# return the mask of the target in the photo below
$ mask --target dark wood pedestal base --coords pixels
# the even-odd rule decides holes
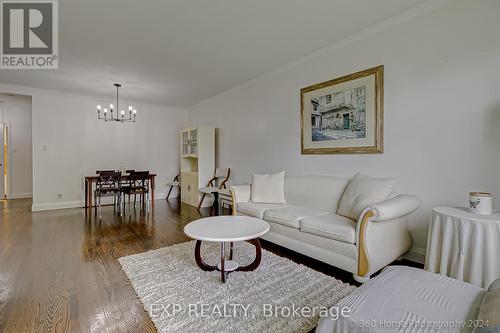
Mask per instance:
[[[222,283],[225,283],[230,272],[225,270],[225,243],[221,241],[220,254],[220,268],[217,266],[208,265],[208,264],[204,262],[201,256],[201,245],[202,241],[197,240],[195,248],[195,259],[197,264],[201,269],[205,271],[209,271],[220,270]],[[254,245],[256,252],[255,258],[253,262],[246,266],[240,266],[232,271],[252,271],[256,269],[259,265],[261,261],[262,253],[261,245],[259,239],[254,239],[246,241]],[[230,251],[229,260],[232,260],[233,256],[233,242],[230,242]]]

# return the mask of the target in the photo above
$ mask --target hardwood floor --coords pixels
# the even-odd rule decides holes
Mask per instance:
[[[31,200],[20,199],[0,202],[0,332],[154,332],[155,328],[142,306],[116,258],[171,245],[190,240],[183,234],[183,227],[191,221],[207,215],[207,211],[199,213],[195,207],[180,204],[175,200],[156,200],[154,211],[146,218],[138,213],[120,219],[114,214],[112,206],[104,207],[101,222],[92,215],[88,220],[83,209],[70,209],[31,213]],[[264,248],[347,282],[354,284],[350,274],[267,242],[263,242]]]

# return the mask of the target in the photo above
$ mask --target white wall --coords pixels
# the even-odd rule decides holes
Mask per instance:
[[[32,96],[33,185],[33,210],[40,210],[75,207],[81,206],[84,199],[84,191],[83,175],[95,174],[96,169],[117,169],[122,167],[139,170],[149,170],[157,174],[155,195],[157,199],[165,197],[167,191],[166,182],[172,179],[178,172],[179,164],[180,130],[186,126],[188,118],[186,109],[147,105],[138,105],[126,100],[120,101],[124,105],[133,104],[138,111],[137,122],[132,124],[105,122],[96,119],[95,104],[105,105],[111,101],[85,96],[75,96],[62,93],[0,83],[0,91],[28,95]]]
[[[97,120],[95,111],[96,100],[58,95],[44,94],[33,94],[33,148],[34,170],[34,210],[81,205],[83,194],[83,175],[95,174],[97,169],[117,169],[121,168],[151,171],[157,173],[155,198],[163,198],[167,190],[166,182],[172,179],[178,172],[180,130],[186,124],[187,114],[184,110],[175,108],[140,105],[135,105],[138,111],[137,123],[114,123]]]
[[[8,181],[9,189],[8,198],[28,198],[32,196],[32,137],[31,133],[32,129],[31,100],[30,96],[4,94],[0,93],[0,100],[4,102],[0,104],[0,123],[8,125],[10,145],[10,150],[7,165],[10,173]]]
[[[284,169],[291,175],[306,174],[319,174],[351,176],[357,171],[374,176],[392,176],[398,178],[398,191],[417,194],[424,204],[411,218],[409,225],[414,241],[414,255],[422,254],[426,244],[427,227],[432,207],[439,205],[465,205],[468,191],[475,190],[493,191],[500,209],[500,178],[498,170],[500,150],[500,22],[500,0],[466,1],[453,2],[431,10],[422,7],[416,15],[408,13],[396,19],[383,22],[370,31],[365,31],[266,75],[238,86],[194,106],[190,110],[190,124],[212,125],[219,128],[219,166],[232,167],[232,183],[248,182],[252,172],[278,171]],[[299,90],[303,87],[381,64],[385,65],[385,149],[382,155],[334,155],[309,156],[300,154]]]

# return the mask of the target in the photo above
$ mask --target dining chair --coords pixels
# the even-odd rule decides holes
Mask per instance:
[[[178,195],[178,200],[180,200],[180,189],[181,191],[180,183],[180,179],[179,181],[180,176],[181,175],[177,174],[172,181],[168,182],[166,186],[170,186],[166,199],[167,200],[168,200],[170,195],[173,188],[174,187],[178,187],[179,194]]]
[[[148,214],[149,212],[149,186],[150,188],[149,179],[149,171],[134,171],[129,177],[129,185],[122,188],[123,195],[128,195],[129,213],[130,215],[130,196],[134,194],[134,210],[136,201],[135,198],[137,194],[143,199],[141,203],[141,210],[144,203],[146,206]],[[123,210],[125,210],[125,200],[123,200]]]
[[[122,188],[122,193],[124,188],[129,186],[130,184],[129,180],[125,179],[123,181],[123,178],[121,182]],[[136,171],[133,169],[127,169],[126,171],[125,169],[125,174],[130,176],[131,175]]]
[[[200,192],[203,194],[198,206],[198,209],[200,209],[205,198],[206,194],[214,194],[214,203],[213,207],[217,207],[217,197],[218,191],[222,189],[226,189],[226,182],[228,181],[230,174],[230,168],[225,169],[221,168],[217,168],[215,172],[214,177],[210,179],[206,187],[200,188]]]
[[[114,172],[117,170],[96,170],[96,174],[99,175],[102,173],[107,173]],[[113,205],[116,205],[117,203],[116,197],[114,198],[113,199]]]
[[[128,179],[122,181],[122,192],[128,192],[127,189],[129,187],[134,183],[130,179],[131,174],[132,176],[135,172],[136,173],[135,169],[127,169],[129,170],[125,170],[125,173],[130,176]],[[134,206],[136,203],[137,194],[134,194]],[[128,195],[128,201],[130,201],[130,197],[131,195],[132,194]],[[141,198],[140,197],[140,202],[142,202]]]
[[[99,175],[94,193],[94,197],[96,204],[95,209],[95,213],[99,212],[99,219],[103,218],[102,217],[101,208],[101,197],[113,197],[116,201],[120,210],[120,215],[122,215],[122,212],[120,208],[121,198],[121,186],[120,182],[121,178],[121,173],[113,171],[100,171]]]

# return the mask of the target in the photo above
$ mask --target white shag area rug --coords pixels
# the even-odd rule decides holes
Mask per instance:
[[[143,305],[159,332],[308,332],[316,326],[321,316],[325,316],[328,309],[355,289],[355,287],[271,253],[263,249],[261,265],[255,271],[230,273],[225,284],[221,283],[219,271],[205,272],[196,265],[194,258],[195,241],[192,241],[118,259]],[[254,260],[255,250],[251,244],[244,242],[234,243],[234,259],[244,266]],[[220,244],[205,242],[202,245],[202,256],[207,263],[214,264],[218,262]]]

